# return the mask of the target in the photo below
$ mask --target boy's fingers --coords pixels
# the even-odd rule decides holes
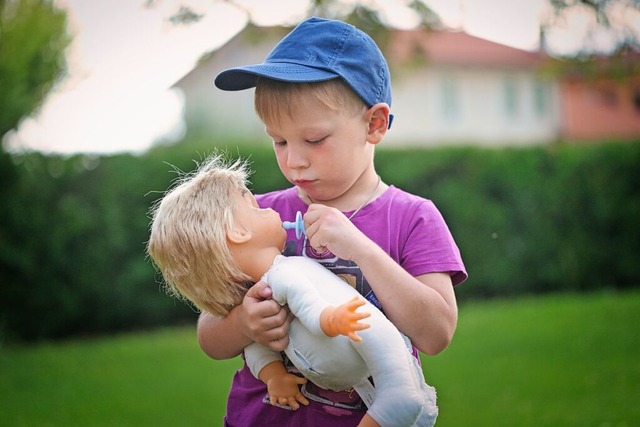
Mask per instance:
[[[260,281],[255,284],[247,291],[246,296],[247,297],[259,300],[263,300],[268,299],[272,297],[272,291],[268,284],[264,281]]]

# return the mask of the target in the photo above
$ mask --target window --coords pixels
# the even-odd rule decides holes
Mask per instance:
[[[503,89],[504,91],[504,106],[507,117],[514,118],[518,116],[518,92],[516,82],[512,77],[507,77],[504,81]]]
[[[441,85],[442,113],[444,119],[451,121],[459,116],[459,110],[458,89],[455,81],[452,77],[448,76],[443,78]]]
[[[541,80],[535,80],[533,86],[534,94],[534,109],[535,113],[538,118],[545,116],[548,108],[548,88],[546,82]]]

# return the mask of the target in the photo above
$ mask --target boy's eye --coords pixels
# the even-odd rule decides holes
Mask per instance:
[[[273,143],[276,146],[284,146],[288,143],[284,140],[282,141],[278,141],[274,140]]]
[[[327,137],[322,137],[322,138],[311,140],[307,140],[307,143],[312,144],[318,144],[323,143],[326,138]]]

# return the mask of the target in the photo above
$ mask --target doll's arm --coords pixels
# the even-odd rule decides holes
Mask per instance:
[[[361,320],[370,316],[371,314],[367,312],[355,312],[358,308],[366,304],[365,300],[358,296],[356,296],[346,303],[336,307],[332,306],[326,307],[322,312],[320,316],[320,326],[325,335],[332,337],[339,335],[343,335],[347,336],[352,340],[356,342],[361,342],[362,338],[355,333],[368,328],[371,326],[365,323],[360,323]]]
[[[359,307],[366,304],[365,300],[339,278],[316,262],[298,257],[291,257],[276,263],[269,272],[268,282],[272,289],[274,299],[283,305],[287,304],[290,310],[303,325],[313,334],[329,336],[345,335],[357,342],[361,340],[355,333],[370,326],[359,321],[370,316],[368,312],[355,312]],[[350,297],[354,292],[356,296],[346,303],[339,304]],[[345,287],[351,291],[345,293]]]
[[[301,394],[299,386],[308,382],[305,378],[289,373],[286,369],[281,361],[274,361],[265,366],[258,375],[259,379],[266,384],[270,400],[272,405],[278,404],[290,406],[292,409],[297,410],[301,404],[308,405],[309,401]]]

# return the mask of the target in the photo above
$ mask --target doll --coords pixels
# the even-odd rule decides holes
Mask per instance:
[[[409,350],[402,334],[377,308],[360,296],[356,290],[314,260],[303,257],[285,257],[281,255],[286,239],[286,232],[277,211],[259,208],[254,197],[247,188],[248,168],[243,160],[227,163],[220,155],[214,155],[200,165],[195,173],[184,177],[154,208],[148,252],[162,274],[170,292],[215,315],[224,316],[241,301],[249,286],[260,280],[266,281],[272,289],[273,299],[282,305],[287,304],[294,316],[289,331],[289,342],[285,353],[304,379],[286,371],[280,354],[255,343],[244,348],[245,359],[252,373],[266,384],[271,403],[297,408],[308,403],[298,387],[308,380],[323,388],[337,391],[355,388],[369,408],[359,426],[432,426],[437,416],[435,389],[426,384],[420,366]]]

